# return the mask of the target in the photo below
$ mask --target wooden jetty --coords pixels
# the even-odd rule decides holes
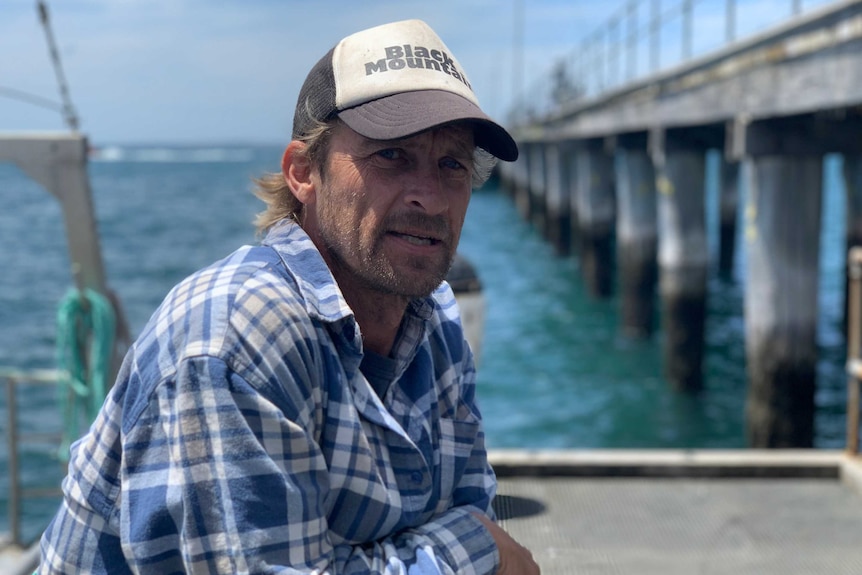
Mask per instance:
[[[705,158],[708,150],[721,153],[723,261],[731,260],[740,173],[746,176],[744,237],[746,242],[745,329],[748,378],[747,433],[753,447],[809,447],[813,445],[817,350],[816,336],[823,155],[842,154],[847,201],[847,247],[862,243],[862,66],[862,0],[844,0],[793,17],[772,29],[728,44],[721,49],[649,75],[599,89],[588,83],[570,101],[558,100],[523,117],[513,129],[523,154],[515,164],[499,165],[501,181],[523,213],[562,253],[577,252],[586,284],[596,296],[608,295],[614,273],[619,277],[621,329],[627,333],[649,336],[653,331],[654,299],[660,301],[665,370],[668,381],[681,390],[697,390],[702,384],[708,262],[705,199]],[[609,68],[621,69],[632,52],[620,43],[618,36],[601,35],[590,45],[578,48],[586,59],[583,67],[556,69],[552,78],[589,79]],[[682,0],[667,12],[682,13],[689,35],[697,20],[691,17],[692,1]],[[650,41],[656,46],[661,17],[654,15]],[[628,17],[629,40],[642,29]],[[636,0],[627,4],[632,14],[648,3]],[[539,91],[529,92],[534,101],[542,100]],[[608,27],[622,25],[616,15]]]

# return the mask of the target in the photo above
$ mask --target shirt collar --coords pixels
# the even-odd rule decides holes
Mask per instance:
[[[353,315],[324,259],[306,232],[295,222],[286,219],[280,221],[270,228],[261,244],[273,248],[279,255],[296,284],[309,315],[327,323],[333,323]]]

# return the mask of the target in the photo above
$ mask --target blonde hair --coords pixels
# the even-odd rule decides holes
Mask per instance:
[[[253,193],[266,204],[266,209],[255,216],[254,223],[258,234],[265,234],[267,230],[280,220],[287,219],[300,223],[303,205],[295,196],[285,180],[282,172],[272,172],[253,179],[255,186]],[[295,139],[305,143],[305,148],[297,152],[305,156],[312,167],[319,168],[323,166],[328,150],[328,145],[334,128],[339,120],[337,118],[326,122],[319,121],[304,135]],[[478,189],[489,179],[498,159],[482,148],[476,147],[473,154],[472,189]],[[325,171],[321,169],[320,174],[323,179]]]
[[[255,186],[253,193],[266,204],[265,210],[257,214],[254,220],[254,224],[258,234],[263,234],[271,227],[280,220],[287,219],[300,223],[303,205],[293,193],[288,185],[282,172],[272,172],[253,179]],[[320,166],[322,161],[326,154],[330,137],[337,120],[326,122],[318,122],[306,134],[295,139],[305,143],[306,147],[296,152],[306,157],[312,166]]]

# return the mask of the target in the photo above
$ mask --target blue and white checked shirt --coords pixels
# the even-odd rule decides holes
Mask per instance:
[[[315,246],[297,225],[282,221],[258,247],[244,247],[222,261],[191,276],[171,291],[127,356],[115,385],[89,434],[73,446],[62,506],[42,537],[41,573],[232,573],[298,573],[475,574],[495,572],[499,556],[491,535],[471,512],[489,515],[496,482],[487,460],[480,415],[474,402],[475,374],[472,355],[464,339],[453,294],[445,283],[430,297],[410,304],[396,345],[397,375],[381,401],[359,369],[362,357],[361,336],[353,316]]]

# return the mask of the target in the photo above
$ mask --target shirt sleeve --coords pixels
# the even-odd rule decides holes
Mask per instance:
[[[223,573],[408,573],[412,575],[444,573],[488,574],[496,568],[497,552],[492,537],[471,512],[487,510],[468,504],[451,508],[419,527],[408,529],[381,540],[355,545],[333,545],[328,529],[325,502],[329,488],[327,464],[313,434],[308,432],[313,412],[300,409],[290,417],[219,360],[200,356],[182,362],[175,381],[159,385],[150,403],[124,438],[120,533],[127,561],[152,572]]]

